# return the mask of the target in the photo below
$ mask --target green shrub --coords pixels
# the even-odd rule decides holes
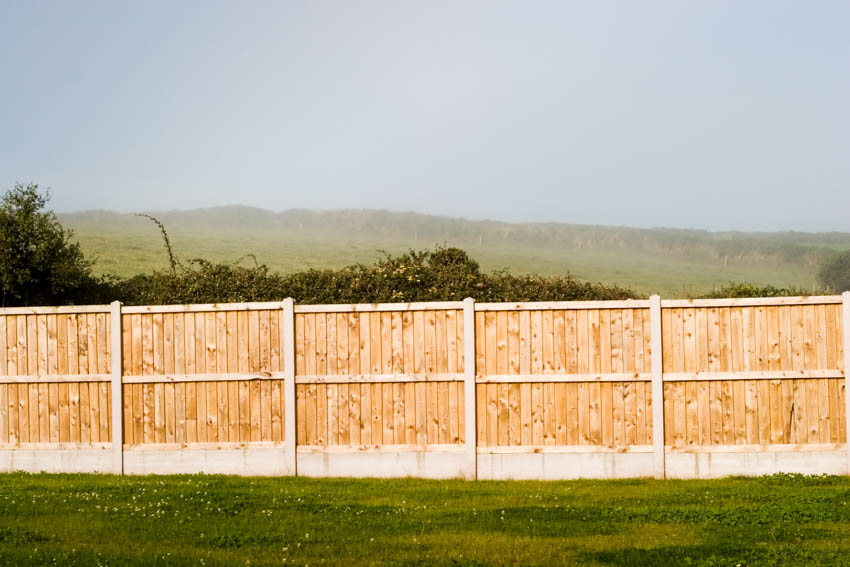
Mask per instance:
[[[36,184],[16,184],[0,201],[0,288],[3,306],[52,305],[87,302],[109,292],[109,285],[93,277],[90,270],[93,262],[85,257],[78,244],[71,241],[72,232],[63,228],[52,211],[44,210],[49,198],[49,193],[42,193]]]
[[[618,299],[637,297],[630,289],[578,281],[571,276],[545,277],[533,275],[516,276],[505,272],[489,274],[482,273],[478,264],[461,249],[439,247],[433,251],[413,251],[397,256],[389,255],[372,265],[357,264],[337,270],[308,270],[292,274],[271,273],[265,265],[246,267],[195,260],[175,271],[157,271],[116,282],[113,286],[114,297],[129,305],[261,301],[276,301],[291,296],[297,303],[310,304],[436,301],[455,301],[470,297],[482,302]]]
[[[811,295],[823,295],[825,292],[814,292],[799,288],[779,288],[771,285],[761,286],[744,282],[734,282],[720,288],[716,288],[710,293],[701,297],[706,298],[746,298],[769,297],[807,296]]]
[[[850,250],[847,250],[826,261],[819,270],[818,277],[819,283],[826,288],[834,292],[839,293],[845,291],[850,291]]]

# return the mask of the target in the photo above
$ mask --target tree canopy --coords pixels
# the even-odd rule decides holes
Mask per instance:
[[[3,306],[30,305],[56,305],[74,302],[82,297],[81,293],[96,283],[91,273],[92,261],[86,258],[78,244],[71,241],[72,232],[63,228],[52,211],[45,210],[50,193],[40,191],[37,184],[22,184],[18,183],[0,199],[0,284]]]
[[[850,291],[850,250],[847,250],[835,256],[823,264],[818,273],[818,279],[820,284],[834,292]]]

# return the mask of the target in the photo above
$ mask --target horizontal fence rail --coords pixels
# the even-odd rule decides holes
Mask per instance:
[[[850,346],[850,291],[842,296],[720,299],[502,303],[444,302],[297,306],[290,298],[279,302],[125,307],[121,305],[0,308],[0,469],[157,473],[206,471],[257,474],[461,476],[467,478],[565,478],[575,476],[712,476],[789,470],[850,473],[848,374],[847,350]]]

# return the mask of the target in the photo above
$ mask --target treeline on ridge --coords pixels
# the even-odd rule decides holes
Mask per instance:
[[[389,255],[372,264],[356,264],[340,269],[313,269],[291,274],[272,273],[267,266],[215,263],[202,259],[180,262],[173,254],[165,227],[153,218],[162,231],[165,251],[171,268],[124,278],[113,276],[95,277],[90,269],[95,261],[85,257],[80,248],[72,239],[72,233],[61,226],[53,212],[45,209],[49,196],[39,191],[37,185],[17,185],[0,201],[0,278],[3,306],[98,304],[119,300],[128,305],[180,304],[261,301],[278,301],[290,296],[298,303],[313,304],[437,301],[457,301],[469,296],[480,302],[611,300],[643,297],[633,290],[615,285],[580,281],[571,276],[515,275],[505,271],[489,273],[482,272],[478,263],[460,248],[446,247]],[[713,292],[710,297],[752,297],[809,294],[804,290],[754,286],[747,284],[731,284]]]

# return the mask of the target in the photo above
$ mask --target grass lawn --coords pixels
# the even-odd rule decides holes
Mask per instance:
[[[850,478],[788,476],[707,481],[652,481],[490,482],[276,478],[244,478],[220,476],[136,477],[0,474],[0,564],[7,565],[459,565],[699,565],[850,565]]]

